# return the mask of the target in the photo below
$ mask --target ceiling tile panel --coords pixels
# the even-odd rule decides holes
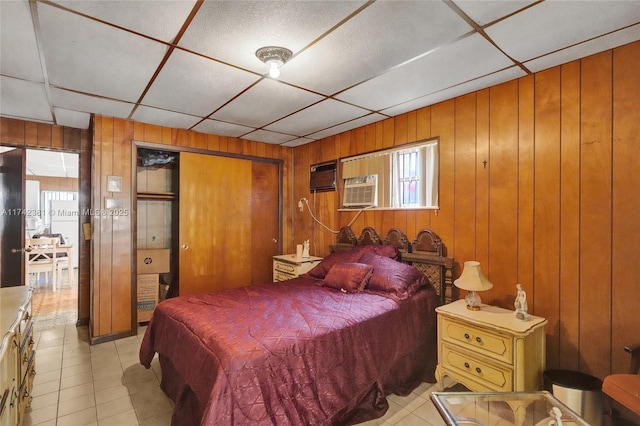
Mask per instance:
[[[56,117],[56,124],[69,127],[84,129],[88,129],[89,127],[91,115],[87,113],[79,112],[61,108],[54,108],[54,113]]]
[[[0,115],[14,118],[31,119],[35,121],[53,122],[51,111],[43,84],[29,82],[8,77],[0,76]]]
[[[174,39],[196,3],[194,0],[152,1],[118,1],[116,6],[113,1],[83,1],[74,0],[70,1],[53,1],[64,7],[96,18],[104,21],[169,43]]]
[[[282,146],[293,147],[294,147],[306,144],[315,141],[314,139],[306,138],[299,138],[283,143]]]
[[[210,119],[206,119],[192,128],[195,130],[204,133],[213,134],[221,136],[235,137],[239,137],[252,131],[252,128]]]
[[[281,133],[267,131],[265,130],[256,130],[242,137],[247,139],[266,143],[275,144],[281,144],[290,141],[296,137],[289,135]]]
[[[134,113],[132,119],[136,121],[154,124],[171,127],[179,129],[188,129],[195,125],[201,118],[190,115],[143,106],[139,106]]]
[[[175,49],[171,55],[142,101],[143,104],[196,115],[203,117],[208,115],[262,77],[191,53]]]
[[[44,82],[41,64],[28,1],[0,1],[0,28],[2,28],[2,34],[0,38],[0,74],[7,76],[16,77],[35,82]]]
[[[450,42],[470,31],[471,27],[443,2],[429,1],[380,1],[374,3],[342,26],[291,60],[282,67],[281,79],[328,95],[333,94],[345,88],[376,76],[400,64],[439,46]]]
[[[266,78],[242,94],[238,98],[215,113],[212,118],[254,127],[261,127],[323,99],[322,96],[270,79]]]
[[[78,154],[38,149],[26,149],[26,159],[27,175],[61,177],[78,178]]]
[[[521,62],[530,60],[546,54],[607,33],[638,22],[640,18],[640,1],[544,1],[511,17],[486,28],[487,34],[510,56]]]
[[[477,33],[437,50],[432,53],[351,89],[335,97],[351,103],[355,103],[374,110],[380,110],[404,103],[425,95],[430,94],[513,65],[511,61]],[[473,67],[464,66],[467,63],[474,63]]]
[[[81,112],[88,112],[118,118],[128,118],[135,104],[98,97],[85,95],[56,88],[50,88],[51,97],[55,105],[61,108],[73,110]]]
[[[274,45],[290,49],[294,54],[310,43],[366,2],[359,1],[303,1],[299,2],[285,1],[205,1],[179,43],[180,46],[261,74],[267,74],[268,68],[254,54],[259,47]]]
[[[640,38],[640,24],[635,25],[627,28],[577,45],[572,47],[555,52],[524,63],[524,64],[531,72],[537,72],[555,66],[569,62],[592,54],[592,52],[599,52],[629,43]]]
[[[310,137],[316,139],[320,139],[339,133],[354,129],[355,128],[367,125],[384,119],[389,117],[376,113],[370,114],[342,124],[340,124],[331,128],[324,130],[308,135]]]
[[[479,26],[484,26],[524,8],[538,0],[483,1],[454,0],[453,2],[468,16],[476,22]]]
[[[264,128],[266,129],[301,136],[305,136],[318,131],[368,114],[370,112],[361,108],[331,99],[328,99],[283,119]]]
[[[50,81],[52,85],[97,95],[136,102],[162,60],[167,47],[160,43],[66,12],[42,3],[38,3],[39,19],[42,30],[44,51]]]
[[[481,90],[491,86],[525,76],[525,72],[520,67],[514,66],[513,67],[476,79],[412,100],[381,111],[381,112],[390,116],[394,116],[421,108],[427,105],[431,105],[475,91]]]

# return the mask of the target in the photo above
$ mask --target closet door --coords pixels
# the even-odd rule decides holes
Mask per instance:
[[[252,285],[272,281],[273,261],[273,256],[280,254],[282,245],[280,239],[281,230],[280,211],[280,176],[278,164],[253,161],[252,167],[252,251],[260,256],[254,256],[251,264],[252,274]]]
[[[261,189],[262,185],[257,185],[259,175],[273,176],[251,160],[219,156],[189,153],[180,153],[179,231],[179,295],[185,295],[245,286],[253,284],[257,281],[254,271],[261,269],[260,264],[271,265],[270,253],[264,253],[263,229],[273,229],[273,225],[264,225],[269,222],[279,229],[278,179],[276,183],[275,201],[261,201],[267,193],[267,198],[273,197],[274,192]],[[260,282],[268,282],[271,278],[268,273]],[[257,210],[261,220],[256,222]],[[273,168],[277,171],[277,165],[271,164]],[[268,240],[274,245],[273,237]]]

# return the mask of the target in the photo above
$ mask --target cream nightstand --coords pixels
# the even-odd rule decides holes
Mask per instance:
[[[295,254],[289,254],[287,255],[278,255],[273,257],[273,282],[282,281],[298,277],[298,276],[307,272],[317,265],[322,259],[321,257],[298,258]]]
[[[544,318],[532,316],[526,321],[519,321],[513,311],[483,304],[480,311],[467,310],[465,300],[459,300],[436,308],[438,319],[438,357],[439,363],[436,369],[436,378],[441,389],[443,385],[443,378],[447,376],[473,391],[499,391],[509,392],[536,391],[542,389],[542,378],[546,360],[545,351],[546,341],[545,326],[547,322]]]

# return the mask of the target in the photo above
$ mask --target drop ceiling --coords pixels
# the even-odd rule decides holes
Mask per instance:
[[[207,133],[289,146],[299,145],[535,72],[640,39],[640,1],[486,1],[482,0],[362,1],[19,1],[0,1],[0,116],[87,129],[91,113]],[[277,80],[268,77],[268,66],[256,58],[255,50],[270,45],[286,47],[294,53]]]

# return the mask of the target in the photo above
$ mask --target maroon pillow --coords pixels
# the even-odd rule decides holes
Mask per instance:
[[[397,300],[404,300],[410,297],[421,287],[428,283],[427,277],[415,267],[397,261],[389,258],[370,253],[363,256],[360,261],[373,266],[373,274],[369,280],[365,290],[369,292],[385,295]]]
[[[325,257],[321,262],[309,271],[306,273],[311,277],[323,280],[333,265],[340,263],[358,262],[361,257],[366,254],[375,254],[393,259],[397,259],[399,254],[398,250],[395,246],[381,245],[364,245],[351,248],[353,249],[334,252]]]
[[[378,255],[393,259],[398,259],[399,255],[399,251],[396,247],[388,245],[360,245],[362,246],[357,246],[352,249],[353,250],[360,253],[360,256],[364,256],[364,255],[369,253]]]
[[[346,292],[353,293],[361,291],[366,285],[373,272],[373,267],[370,265],[359,263],[336,263],[331,268],[323,280],[323,286],[334,288]]]

